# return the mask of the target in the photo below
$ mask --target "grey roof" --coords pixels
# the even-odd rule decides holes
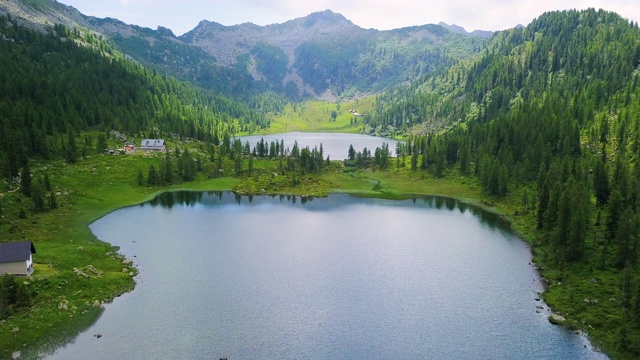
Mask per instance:
[[[32,242],[28,241],[24,242],[0,243],[0,263],[11,262],[24,261],[29,259],[30,255],[36,253],[35,247]]]
[[[157,146],[162,147],[160,146],[164,146],[165,142],[163,139],[143,139],[141,142],[141,146],[145,147],[149,146],[150,147]]]

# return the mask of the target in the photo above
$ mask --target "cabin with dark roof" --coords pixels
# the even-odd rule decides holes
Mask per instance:
[[[32,254],[37,253],[32,242],[27,241],[25,242],[0,243],[0,275],[8,274],[13,275],[28,276],[32,274],[33,270],[33,263]]]
[[[166,149],[165,144],[165,140],[161,139],[143,139],[141,143],[141,150],[150,151],[159,151],[164,152]]]

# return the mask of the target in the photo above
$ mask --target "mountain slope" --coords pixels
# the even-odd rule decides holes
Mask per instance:
[[[613,13],[589,11],[563,14],[567,18],[568,24],[549,23],[552,14],[546,14],[535,20],[528,26],[501,32],[496,35],[481,56],[473,61],[458,64],[431,76],[420,78],[408,85],[396,88],[379,98],[377,115],[367,120],[371,128],[388,126],[407,129],[417,125],[431,124],[430,129],[440,129],[454,122],[467,120],[481,115],[483,119],[490,119],[533,96],[540,96],[546,91],[564,91],[561,97],[580,96],[594,97],[597,105],[623,87],[628,79],[634,74],[640,54],[636,50],[637,43],[633,30],[621,29],[629,23]],[[607,22],[611,22],[615,25],[607,29]],[[634,35],[621,36],[630,32]]]
[[[134,136],[141,136],[152,133],[165,136],[172,134],[211,141],[215,133],[233,132],[242,128],[267,127],[263,116],[241,104],[228,99],[146,70],[127,60],[91,34],[71,31],[60,24],[46,34],[31,31],[0,15],[0,81],[4,89],[0,94],[0,177],[9,179],[18,176],[19,168],[25,165],[30,158],[53,158],[67,155],[66,139],[88,130],[105,131],[116,130]]]
[[[495,32],[480,30],[475,30],[471,32],[467,32],[464,28],[455,24],[450,25],[443,22],[441,22],[437,24],[448,29],[454,32],[467,35],[471,35],[481,37],[487,38],[492,36]]]
[[[498,33],[482,55],[473,61],[457,65],[393,91],[379,99],[376,114],[366,120],[371,131],[412,130],[423,135],[413,136],[403,154],[411,156],[412,169],[422,168],[438,176],[461,176],[483,190],[490,202],[497,202],[514,217],[524,233],[530,235],[535,259],[550,284],[543,299],[567,319],[562,322],[570,328],[582,329],[613,358],[636,359],[640,356],[640,153],[640,29],[615,13],[591,10],[545,13],[526,27]]]
[[[483,48],[486,42],[484,38],[453,32],[439,25],[427,25],[387,31],[365,30],[355,25],[341,15],[328,10],[280,24],[261,26],[250,24],[226,26],[204,20],[191,31],[178,38],[165,27],[154,30],[126,24],[115,19],[99,19],[81,14],[75,9],[50,0],[9,0],[0,2],[0,10],[22,20],[26,24],[42,29],[59,22],[71,28],[76,27],[88,28],[112,41],[118,49],[143,65],[204,87],[239,96],[264,92],[269,90],[288,95],[292,98],[311,97],[332,100],[376,93],[442,66],[469,57]]]
[[[202,22],[193,30],[179,38],[185,42],[192,44],[210,53],[222,64],[230,65],[245,61],[256,80],[270,77],[275,88],[280,85],[314,97],[332,99],[338,96],[374,93],[408,80],[418,74],[427,72],[452,61],[468,57],[483,47],[485,41],[480,38],[454,33],[437,25],[428,25],[387,31],[367,30],[360,28],[339,14],[327,10],[281,24],[262,26],[247,24],[226,27],[216,23]],[[256,47],[266,49],[270,56],[263,58],[256,56]],[[261,66],[268,69],[280,69],[276,77],[260,71]],[[283,72],[285,60],[287,64],[287,72]]]

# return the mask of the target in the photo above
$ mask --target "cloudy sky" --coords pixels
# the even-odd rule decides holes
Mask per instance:
[[[260,25],[280,23],[318,11],[328,9],[341,14],[356,24],[364,28],[373,28],[384,30],[415,25],[443,22],[462,26],[469,31],[478,29],[485,30],[501,30],[513,27],[518,24],[525,25],[546,11],[570,9],[600,8],[617,12],[629,20],[640,21],[640,0],[481,0],[477,1],[463,0],[202,0],[57,0],[62,3],[73,6],[85,14],[102,18],[111,17],[119,19],[125,22],[155,29],[159,25],[172,29],[176,35],[180,35],[192,29],[202,20],[214,21],[226,25],[232,25],[249,22]]]

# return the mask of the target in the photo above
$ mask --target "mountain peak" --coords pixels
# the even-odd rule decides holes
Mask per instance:
[[[454,24],[449,25],[449,24],[443,22],[439,22],[437,25],[441,26],[450,30],[453,32],[467,35],[468,33],[465,28]]]
[[[337,25],[341,24],[350,25],[354,24],[346,18],[341,14],[335,13],[328,9],[326,10],[312,13],[302,19],[304,20],[303,27],[310,28],[319,25]]]
[[[466,29],[458,25],[454,24],[450,25],[443,22],[439,22],[438,25],[448,29],[453,32],[465,35],[467,35],[486,38],[490,37],[493,33],[492,31],[479,30],[475,30],[471,32],[466,31]]]
[[[170,37],[175,37],[175,35],[171,29],[162,26],[158,26],[157,29],[157,31],[160,35]]]

